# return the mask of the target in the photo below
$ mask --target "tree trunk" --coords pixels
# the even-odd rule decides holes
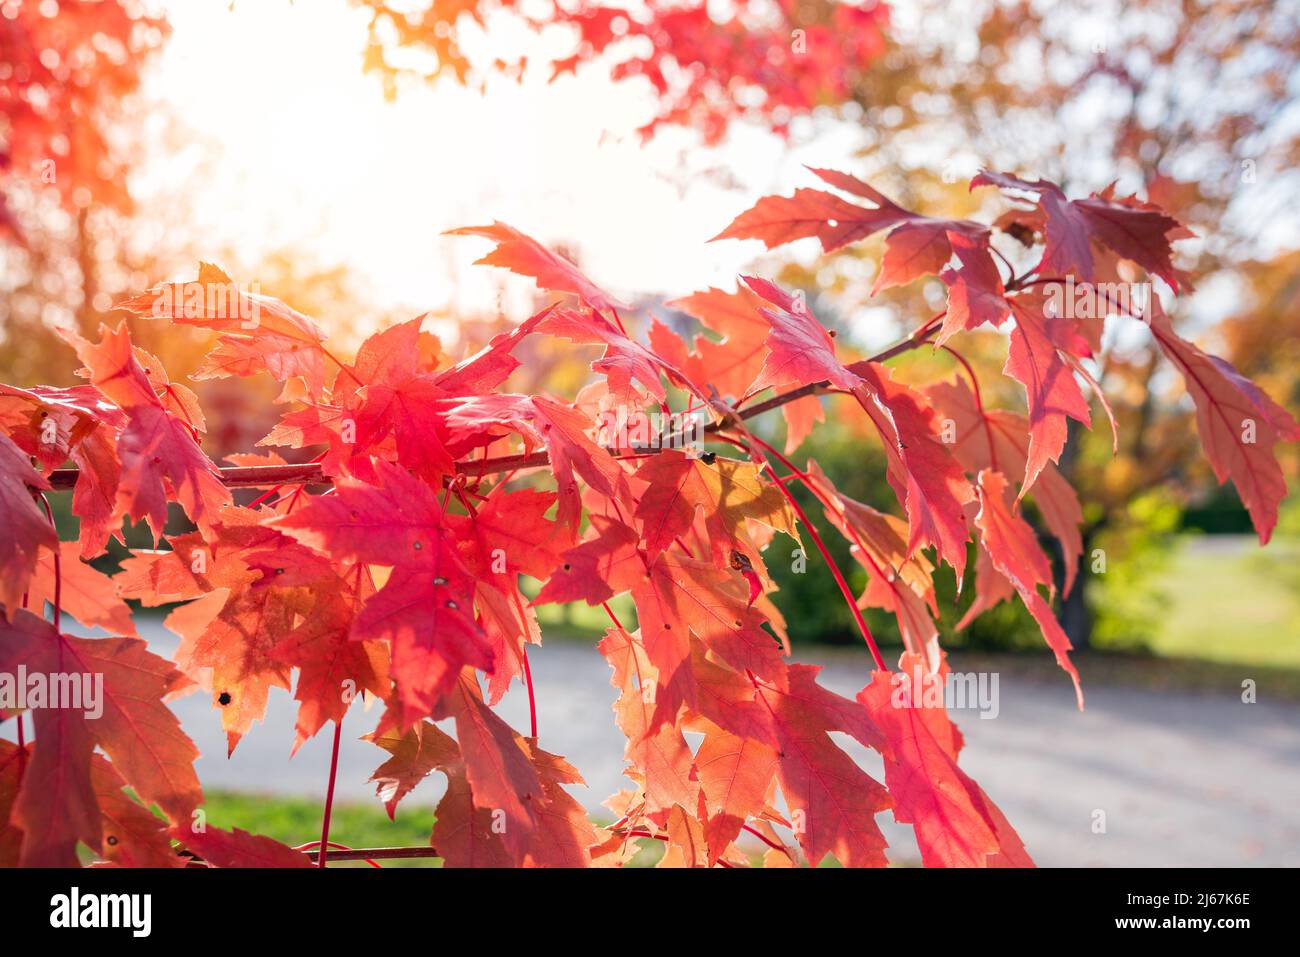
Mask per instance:
[[[1063,597],[1058,617],[1062,628],[1075,649],[1080,650],[1090,648],[1093,620],[1086,596],[1086,585],[1091,569],[1091,544],[1094,539],[1095,528],[1086,524],[1081,530],[1083,547],[1079,571],[1073,588],[1069,594]],[[1060,471],[1067,481],[1077,488],[1076,476],[1078,465],[1078,455],[1082,432],[1081,424],[1071,418],[1068,423],[1067,441],[1059,461]]]
[[[94,255],[91,244],[93,240],[89,226],[89,208],[82,208],[77,214],[77,263],[81,274],[82,300],[78,313],[79,326],[83,335],[94,337],[98,323],[98,312],[95,307],[94,302],[98,290]]]
[[[1059,614],[1060,623],[1075,650],[1083,650],[1091,647],[1093,618],[1086,596],[1086,587],[1090,574],[1092,544],[1094,540],[1094,529],[1086,526],[1082,531],[1083,553],[1080,559],[1080,570],[1072,590],[1062,601]]]

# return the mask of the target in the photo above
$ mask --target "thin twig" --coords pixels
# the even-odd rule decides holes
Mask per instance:
[[[342,717],[335,720],[331,759],[327,789],[322,818],[322,831],[320,844],[326,848],[330,847],[329,834],[338,763]],[[319,867],[324,867],[328,854],[318,860]]]
[[[329,862],[367,860],[435,858],[441,856],[434,847],[410,847],[367,848],[355,849],[331,849],[326,852],[325,856]],[[320,855],[318,849],[309,849],[302,851],[315,863]]]

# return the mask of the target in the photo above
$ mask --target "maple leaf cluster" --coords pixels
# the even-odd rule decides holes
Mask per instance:
[[[170,695],[207,693],[234,751],[279,687],[296,696],[295,747],[344,717],[357,694],[383,706],[368,739],[389,755],[372,777],[389,813],[431,773],[447,778],[429,841],[448,865],[620,866],[644,837],[665,842],[665,865],[748,867],[747,844],[762,843],[765,864],[884,865],[887,845],[874,816],[885,810],[913,827],[925,865],[1003,866],[1032,863],[1012,825],[958,763],[963,739],[939,700],[903,695],[858,609],[873,605],[896,615],[905,647],[898,671],[944,681],[934,574],[946,562],[962,583],[975,542],[973,615],[1018,596],[1083,701],[1067,640],[1051,610],[1057,581],[1021,503],[1029,497],[1065,556],[1064,589],[1074,587],[1081,548],[1079,500],[1057,469],[1069,417],[1090,425],[1086,366],[1101,340],[1103,317],[1074,318],[1048,306],[1045,285],[1059,275],[1102,284],[1135,267],[1178,290],[1170,245],[1183,227],[1153,206],[1108,192],[1071,201],[1053,184],[985,172],[971,187],[998,186],[1018,201],[993,225],[914,214],[846,173],[813,171],[834,190],[764,198],[720,234],[775,244],[816,236],[828,252],[881,233],[885,244],[877,289],[936,275],[948,289],[948,308],[881,355],[851,358],[797,296],[760,277],[677,301],[709,331],[689,341],[654,319],[644,343],[626,330],[625,307],[561,256],[504,223],[454,231],[495,243],[483,261],[532,278],[557,301],[468,357],[452,362],[420,317],[376,332],[344,363],[312,320],[277,300],[240,291],[222,271],[204,264],[195,283],[167,285],[121,304],[134,316],[210,330],[216,343],[196,377],[272,375],[287,409],[261,445],[316,453],[308,465],[289,465],[276,451],[238,455],[225,473],[200,448],[206,423],[194,393],[131,342],[126,322],[93,341],[65,332],[87,383],[70,388],[0,386],[0,673],[102,675],[105,709],[96,719],[72,709],[34,709],[35,741],[0,742],[0,863],[74,864],[79,842],[113,864],[181,864],[174,843],[214,865],[299,866],[307,857],[267,838],[193,824],[202,799],[191,743],[164,702]],[[533,695],[527,648],[541,642],[537,606],[578,601],[605,608],[611,625],[597,647],[610,667],[630,786],[607,801],[618,820],[596,828],[571,792],[579,771],[493,709],[517,680]],[[778,535],[828,551],[788,484],[803,482],[868,575],[860,597],[830,563],[876,663],[856,699],[825,689],[814,666],[794,663],[765,562]],[[1179,337],[1156,301],[1148,324],[1157,342],[1186,378],[1207,453],[1220,480],[1234,480],[1264,542],[1286,489],[1273,446],[1300,438],[1296,420],[1226,364]],[[816,462],[789,459],[822,416],[820,393],[844,394],[882,442],[896,505],[880,509],[845,496]],[[974,374],[917,387],[895,380],[883,361],[912,347],[943,347],[969,331],[1011,320],[1005,373],[1025,387],[1026,413],[985,407]],[[537,335],[604,347],[577,399],[505,392],[521,342]],[[706,415],[710,449],[607,445],[595,424],[608,410],[666,410],[674,400]],[[71,508],[81,521],[79,542],[61,543],[38,503],[68,459],[77,466]],[[183,639],[171,661],[154,654],[135,633],[125,601],[174,606],[165,623]],[[88,566],[129,519],[147,524],[166,548],[135,551],[112,579]],[[1037,266],[1016,276],[993,242],[1004,233],[1042,250]],[[774,406],[787,417],[787,448],[776,450],[745,423]],[[882,757],[884,782],[869,776],[831,735],[847,735]],[[228,479],[237,471],[267,491],[247,505],[235,504]],[[195,530],[165,536],[168,503],[180,505]],[[61,614],[114,635],[88,639],[64,633]],[[619,620],[608,601],[629,594],[636,622]]]

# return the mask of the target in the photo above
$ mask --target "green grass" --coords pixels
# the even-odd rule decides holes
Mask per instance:
[[[320,838],[322,803],[318,798],[298,798],[225,791],[205,791],[205,808],[208,823],[226,829],[237,827],[249,832],[267,836],[293,847]],[[380,803],[341,802],[334,805],[331,816],[330,841],[356,848],[428,846],[434,817],[429,807],[399,806],[395,821],[390,821]],[[664,853],[663,842],[640,838],[638,851],[628,867],[654,867]],[[417,867],[442,866],[441,858],[381,861],[383,867]],[[330,864],[342,867],[370,867],[363,861]]]
[[[208,823],[226,829],[234,827],[273,838],[294,847],[320,838],[322,802],[319,798],[274,797],[265,795],[224,791],[205,791],[205,808]],[[414,806],[399,806],[395,821],[390,821],[381,804],[377,801],[372,804],[345,802],[334,804],[331,817],[330,840],[357,848],[429,845],[433,820],[431,809]],[[384,861],[384,867],[426,866],[440,864],[440,859],[405,861]],[[338,864],[338,866],[370,866],[363,862]]]
[[[1253,539],[1205,539],[1198,543],[1190,535],[1179,539],[1164,570],[1142,588],[1160,599],[1163,610],[1140,652],[1107,650],[1073,654],[1085,686],[1134,686],[1148,689],[1240,694],[1244,679],[1254,679],[1260,700],[1278,699],[1300,701],[1300,539],[1279,537],[1264,549]],[[1046,681],[1061,680],[1050,655],[997,653],[962,649],[952,652],[953,666],[968,670],[993,670]]]
[[[577,601],[566,605],[550,604],[537,606],[536,610],[539,624],[545,637],[564,640],[599,641],[612,623],[604,609],[599,606],[588,606],[584,601]],[[634,606],[629,595],[624,594],[611,599],[608,603],[614,613],[627,628],[634,628],[636,620]]]
[[[1169,568],[1158,584],[1170,598],[1167,613],[1151,640],[1151,650],[1159,656],[1274,668],[1300,669],[1300,542],[1280,538],[1261,550],[1253,541],[1238,553],[1222,554],[1185,540],[1174,555]]]

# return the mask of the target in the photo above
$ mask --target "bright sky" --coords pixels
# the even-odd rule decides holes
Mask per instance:
[[[156,131],[160,140],[134,185],[137,194],[186,192],[197,209],[171,221],[161,215],[145,243],[163,243],[174,228],[201,238],[196,248],[220,260],[223,250],[238,247],[249,264],[273,249],[302,249],[313,266],[343,266],[369,303],[380,310],[412,315],[431,309],[471,315],[500,306],[518,318],[530,304],[532,281],[470,264],[490,247],[484,239],[442,237],[443,230],[500,219],[548,244],[565,244],[593,280],[627,301],[644,294],[683,295],[711,284],[730,288],[764,251],[758,242],[706,242],[760,196],[811,184],[803,164],[853,170],[857,135],[851,126],[825,128],[798,148],[762,131],[737,126],[723,147],[705,150],[691,132],[669,128],[644,146],[633,132],[653,114],[648,85],[612,82],[598,65],[548,85],[540,70],[521,84],[495,77],[484,96],[450,82],[404,90],[394,103],[385,101],[378,77],[361,73],[367,13],[338,0],[220,0],[160,0],[174,30],[146,84],[146,97],[164,101],[187,128]],[[567,32],[537,38],[508,16],[493,20],[482,46],[540,44],[561,56],[571,52]],[[891,333],[867,312],[859,313],[858,337],[871,343]],[[815,240],[781,251],[816,256]],[[1231,302],[1210,296],[1211,314],[1222,315]],[[240,281],[262,281],[227,262]],[[908,4],[896,5],[900,25]]]
[[[169,0],[165,6],[174,31],[147,91],[165,100],[217,150],[203,158],[213,171],[194,183],[203,235],[251,250],[287,245],[311,250],[322,264],[344,263],[379,305],[419,311],[437,307],[493,308],[502,272],[468,265],[489,248],[483,239],[441,237],[442,230],[501,219],[547,243],[564,242],[576,251],[585,272],[623,298],[657,292],[681,295],[709,284],[729,286],[762,249],[756,242],[705,243],[759,195],[805,182],[804,161],[843,167],[852,153],[850,137],[828,137],[798,152],[763,131],[740,130],[722,150],[702,150],[691,133],[669,130],[644,147],[632,132],[651,115],[648,89],[633,83],[612,84],[598,67],[549,85],[543,79],[494,81],[484,97],[449,82],[403,92],[393,104],[385,102],[378,77],[360,72],[367,17],[343,0],[238,0],[231,12],[228,0]],[[196,157],[169,158],[163,149],[140,185],[184,182]],[[528,280],[510,285],[508,308],[523,308]],[[703,172],[721,168],[745,188],[724,188]]]

